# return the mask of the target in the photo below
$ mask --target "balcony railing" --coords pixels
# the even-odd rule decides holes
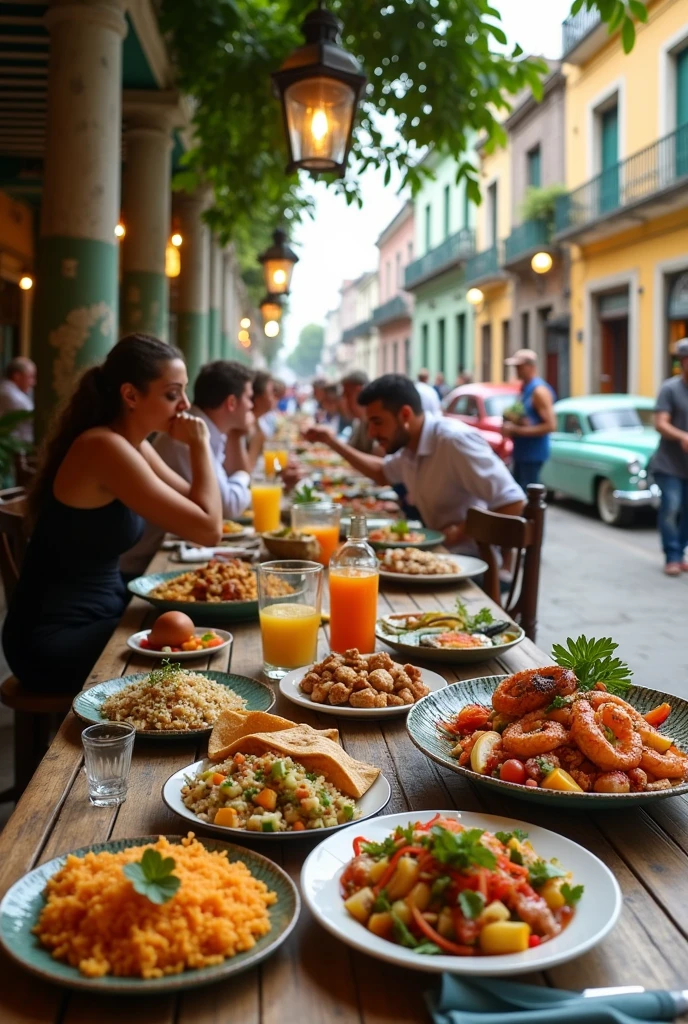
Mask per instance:
[[[341,338],[341,343],[346,345],[354,342],[357,338],[365,336],[370,333],[373,326],[373,322],[371,319],[361,322],[343,331]]]
[[[555,214],[555,233],[562,234],[575,231],[624,208],[650,199],[658,193],[680,184],[688,184],[688,137],[688,123],[666,136],[601,173],[575,190],[557,199]]]
[[[504,243],[504,263],[511,263],[518,259],[521,255],[539,247],[548,245],[551,237],[551,228],[548,222],[542,219],[532,219],[526,221],[514,229]]]
[[[393,321],[410,317],[410,311],[408,303],[404,296],[399,294],[373,310],[372,321],[375,326],[379,326]]]
[[[587,36],[600,24],[600,12],[596,9],[591,10],[583,9],[576,14],[565,19],[562,25],[562,53],[563,59]]]
[[[469,258],[475,252],[475,242],[473,229],[464,228],[408,265],[405,269],[405,286],[408,290],[421,281],[448,269],[454,264]]]
[[[465,280],[466,284],[475,281],[500,275],[503,261],[502,245],[499,243],[475,255],[466,263]]]

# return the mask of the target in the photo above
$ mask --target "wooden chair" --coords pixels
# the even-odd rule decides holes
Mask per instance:
[[[0,702],[14,711],[14,785],[0,793],[0,802],[16,801],[26,787],[47,749],[51,731],[56,719],[61,720],[70,709],[72,694],[38,694],[25,690],[16,676],[9,676],[0,685]],[[22,492],[0,504],[0,573],[5,591],[8,604],[16,587],[26,545],[25,515],[25,495],[21,489],[15,488],[10,490]]]
[[[32,483],[36,473],[37,467],[37,459],[35,454],[31,454],[24,452],[16,454],[14,460],[14,475],[17,485],[21,487],[27,487]]]
[[[488,565],[484,587],[489,596],[512,618],[521,625],[529,639],[535,642],[537,623],[537,614],[541,553],[546,505],[544,501],[545,488],[539,484],[530,484],[527,489],[527,502],[522,516],[504,515],[477,508],[468,509],[465,534],[476,541],[480,555]],[[497,548],[516,551],[511,584],[505,599],[500,591],[499,567],[496,552]]]

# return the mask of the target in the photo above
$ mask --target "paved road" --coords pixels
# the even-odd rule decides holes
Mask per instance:
[[[688,652],[685,618],[688,607],[688,573],[678,578],[666,578],[662,572],[663,559],[653,516],[648,512],[636,526],[620,529],[602,525],[593,510],[573,502],[557,502],[548,508],[540,593],[538,645],[549,652],[552,644],[583,633],[589,636],[611,636],[619,645],[618,654],[626,660],[634,671],[634,681],[688,698]]]

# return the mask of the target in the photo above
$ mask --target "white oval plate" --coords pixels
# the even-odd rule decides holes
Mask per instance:
[[[413,705],[404,705],[399,707],[366,709],[362,708],[354,708],[347,705],[334,706],[327,704],[320,704],[312,701],[309,696],[301,692],[299,688],[299,683],[310,670],[312,666],[292,670],[280,680],[279,689],[283,696],[293,703],[319,713],[354,718],[381,718],[407,714]],[[424,684],[433,692],[448,686],[447,680],[437,673],[425,668],[421,668],[421,677]]]
[[[213,655],[225,649],[233,643],[233,635],[226,631],[213,627],[203,628],[198,626],[194,631],[194,636],[201,636],[210,631],[214,633],[224,641],[221,645],[209,649],[196,651],[163,652],[141,647],[140,641],[147,638],[151,633],[150,629],[140,631],[130,636],[127,640],[127,646],[141,656],[156,659],[163,659],[167,658],[176,661],[188,660]]]
[[[549,830],[513,819],[475,812],[441,810],[442,816],[460,821],[468,828],[476,827],[493,832],[521,828],[527,831],[535,849],[546,860],[556,857],[573,873],[575,885],[584,884],[585,890],[572,921],[559,936],[522,953],[491,956],[420,955],[373,934],[347,913],[341,896],[339,880],[345,866],[353,856],[351,833],[333,835],[318,845],[305,860],[301,875],[302,896],[316,918],[325,928],[346,944],[379,959],[408,968],[435,973],[447,971],[456,974],[478,976],[501,976],[545,970],[578,957],[598,944],[614,926],[621,912],[622,896],[618,883],[611,872],[599,859],[579,845]],[[435,809],[382,816],[369,822],[364,830],[356,831],[372,841],[381,841],[398,825],[406,826],[410,822],[426,822],[438,813]]]
[[[420,583],[425,584],[430,583],[438,585],[455,582],[483,574],[488,568],[487,563],[477,557],[465,555],[435,555],[439,558],[452,564],[456,567],[456,571],[445,574],[414,574],[388,571],[380,566],[380,577],[385,580],[392,581],[401,581],[405,584]]]
[[[306,829],[298,831],[262,832],[216,825],[201,821],[195,813],[185,806],[181,794],[187,776],[194,775],[200,770],[206,770],[214,765],[207,759],[202,759],[182,769],[171,776],[165,783],[162,790],[163,801],[175,813],[195,826],[228,837],[262,840],[284,840],[309,838],[332,833],[359,824],[364,820],[377,814],[385,808],[391,796],[391,788],[386,778],[381,773],[367,792],[356,802],[361,811],[361,816],[350,822],[331,827],[314,830]]]

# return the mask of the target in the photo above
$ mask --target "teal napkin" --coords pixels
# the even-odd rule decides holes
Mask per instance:
[[[428,993],[427,1002],[435,1024],[644,1024],[673,1021],[676,1014],[676,1006],[669,992],[652,991],[603,997],[583,997],[580,993],[487,978],[466,980],[445,973],[442,977],[439,996],[435,993]]]

